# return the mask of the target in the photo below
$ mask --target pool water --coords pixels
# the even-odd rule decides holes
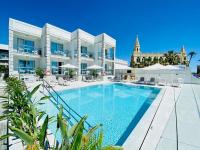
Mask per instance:
[[[58,92],[61,97],[66,100],[67,104],[75,110],[82,116],[87,115],[88,117],[87,121],[92,125],[103,124],[104,140],[104,144],[115,145],[122,145],[144,114],[149,107],[160,91],[160,89],[156,88],[141,86],[128,85],[117,83],[110,84],[106,84],[91,86],[75,89],[66,90]],[[51,104],[46,105],[47,112],[56,116],[57,111],[52,111],[56,108],[52,108]],[[50,129],[55,133],[55,124],[50,126]]]

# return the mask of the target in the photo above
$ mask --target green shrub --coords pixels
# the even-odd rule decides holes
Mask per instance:
[[[44,76],[44,70],[41,68],[37,68],[36,71],[36,75],[40,77],[42,79]]]

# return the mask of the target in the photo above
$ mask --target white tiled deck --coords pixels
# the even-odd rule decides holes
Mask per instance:
[[[199,150],[200,148],[200,129],[199,131],[200,123],[200,111],[199,113],[200,105],[200,85],[196,85],[186,84],[182,87],[179,98],[177,101],[176,114],[174,109],[170,116],[170,117],[166,126],[157,145],[156,149],[159,150],[176,150],[177,148],[177,140],[178,142],[178,149],[183,150]],[[176,127],[176,115],[177,117],[177,130]],[[176,136],[178,133],[178,139]]]

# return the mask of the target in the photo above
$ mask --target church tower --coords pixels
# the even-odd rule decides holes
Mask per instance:
[[[134,54],[136,54],[140,53],[140,45],[138,37],[138,36],[137,34],[136,39],[134,47]]]
[[[181,49],[181,54],[185,54],[186,56],[186,51],[184,47],[184,44]]]

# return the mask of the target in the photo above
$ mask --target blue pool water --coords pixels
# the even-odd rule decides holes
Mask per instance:
[[[104,138],[104,144],[122,145],[130,133],[134,128],[137,124],[143,115],[149,107],[160,91],[160,89],[156,88],[149,87],[128,85],[117,83],[113,84],[105,84],[86,87],[76,89],[66,90],[58,92],[63,99],[66,100],[67,104],[75,110],[82,116],[87,115],[88,117],[87,121],[92,125],[103,124]],[[49,102],[45,107],[48,113],[52,115],[56,115],[57,111]],[[55,133],[55,124],[50,126],[51,130]]]

